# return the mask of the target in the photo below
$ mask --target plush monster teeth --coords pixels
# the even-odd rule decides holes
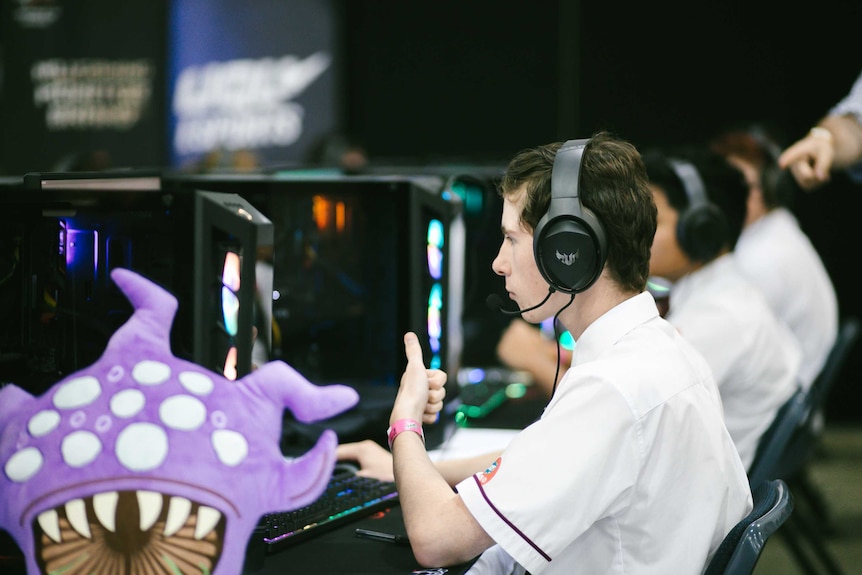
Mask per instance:
[[[213,508],[205,506],[200,506],[197,515],[197,522],[195,528],[194,538],[198,540],[202,539],[213,530],[221,518],[221,513]]]
[[[65,507],[67,519],[74,530],[87,539],[91,539],[91,534],[87,517],[85,504],[82,499],[75,499],[66,503]]]
[[[164,537],[169,537],[175,534],[186,522],[190,514],[191,507],[191,503],[188,499],[181,497],[171,497],[165,527],[163,533]]]
[[[119,494],[116,491],[97,494],[93,498],[93,503],[95,514],[97,518],[104,528],[113,533],[116,532],[116,511]]]
[[[40,514],[37,519],[39,525],[44,533],[56,543],[61,543],[61,538],[57,510],[51,509]]]
[[[155,524],[159,517],[162,509],[162,494],[150,491],[137,491],[136,493],[139,510],[139,527],[142,532],[147,532]]]

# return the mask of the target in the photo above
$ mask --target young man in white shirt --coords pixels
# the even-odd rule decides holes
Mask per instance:
[[[570,368],[563,375],[540,419],[520,432],[504,451],[466,460],[431,462],[422,441],[420,421],[432,421],[441,404],[440,371],[426,370],[415,334],[404,336],[408,363],[391,413],[389,438],[392,456],[372,441],[341,445],[338,458],[358,460],[363,474],[395,478],[407,531],[415,557],[425,566],[454,565],[480,556],[468,573],[534,574],[653,573],[700,574],[727,532],[751,510],[751,495],[744,468],[725,426],[717,388],[704,358],[659,316],[654,299],[645,289],[656,214],[644,167],[637,149],[628,143],[601,132],[590,139],[543,146],[520,153],[510,163],[501,184],[503,243],[492,265],[527,321],[537,323],[556,315],[577,341]]]
[[[659,151],[645,152],[644,157],[658,211],[658,224],[650,262],[650,273],[672,282],[666,319],[704,355],[711,367],[721,395],[727,427],[747,468],[751,466],[761,436],[771,423],[779,409],[800,385],[799,373],[802,357],[800,346],[786,325],[776,317],[760,290],[745,277],[739,268],[732,251],[740,232],[746,211],[747,186],[741,173],[721,156],[705,149],[689,149],[670,157]]]

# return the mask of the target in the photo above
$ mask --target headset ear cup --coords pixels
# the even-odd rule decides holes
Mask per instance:
[[[669,158],[668,163],[677,175],[689,202],[688,207],[680,213],[677,228],[677,240],[684,252],[694,261],[708,261],[716,257],[729,238],[729,229],[725,216],[717,206],[710,202],[698,170],[691,162],[677,158]]]
[[[775,163],[770,163],[763,167],[761,174],[760,183],[764,201],[769,208],[776,207],[781,207],[792,208],[794,204],[795,190],[795,179],[792,178],[789,171],[782,169]]]
[[[580,198],[580,170],[583,153],[590,139],[568,140],[561,145],[554,160],[551,179],[551,197],[548,209],[534,230],[533,247],[537,267],[548,284],[556,291],[572,294],[584,291],[594,283],[601,273],[606,259],[606,236],[600,221],[591,211],[582,206]]]
[[[563,293],[578,293],[584,291],[594,283],[600,275],[606,259],[606,243],[604,230],[600,222],[592,213],[582,208],[582,217],[568,216],[559,216],[551,220],[546,216],[539,224],[534,235],[534,253],[539,271],[552,288]]]
[[[713,259],[727,242],[729,235],[728,227],[725,219],[719,208],[711,203],[687,210],[680,215],[677,228],[677,235],[678,241],[683,250],[693,261],[707,261]]]

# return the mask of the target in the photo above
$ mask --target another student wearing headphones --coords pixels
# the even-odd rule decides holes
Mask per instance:
[[[566,371],[539,420],[521,431],[503,452],[465,460],[432,462],[424,448],[420,420],[431,421],[439,410],[438,371],[426,370],[418,341],[412,332],[404,337],[408,362],[390,417],[390,453],[372,441],[341,445],[338,458],[359,461],[362,474],[395,478],[408,534],[416,560],[427,566],[459,564],[480,556],[468,573],[523,574],[665,573],[700,574],[727,532],[752,509],[751,494],[745,471],[725,426],[718,391],[706,360],[658,313],[654,299],[645,289],[657,214],[640,154],[631,144],[601,132],[590,139],[543,146],[521,152],[510,162],[500,185],[504,204],[501,222],[503,242],[491,267],[505,280],[505,289],[532,324],[557,316],[577,341],[571,367]]]
[[[756,126],[748,129],[727,129],[713,138],[709,146],[743,172],[748,188],[746,219],[733,253],[741,270],[763,293],[776,315],[786,323],[801,344],[803,359],[800,371],[800,383],[807,389],[822,369],[837,337],[839,313],[836,291],[827,270],[816,249],[788,207],[790,192],[784,184],[789,177],[776,164],[781,147],[763,131]]]
[[[799,386],[799,372],[802,356],[800,347],[787,326],[776,317],[762,293],[742,274],[732,252],[745,218],[748,189],[742,174],[721,156],[708,150],[690,150],[670,156],[650,150],[644,156],[658,213],[658,223],[650,261],[650,273],[672,282],[666,319],[704,355],[711,367],[721,395],[726,424],[746,468],[751,465],[761,436],[771,423],[778,410]]]

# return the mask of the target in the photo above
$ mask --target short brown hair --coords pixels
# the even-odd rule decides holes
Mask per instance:
[[[636,146],[607,132],[598,132],[592,136],[583,153],[580,176],[580,197],[583,205],[591,210],[604,226],[607,239],[607,266],[613,278],[627,291],[640,292],[644,290],[649,273],[650,251],[656,229],[656,210],[645,167]],[[551,196],[551,175],[556,154],[562,143],[558,142],[522,151],[511,160],[499,185],[500,195],[505,198],[512,198],[523,186],[526,193],[522,199],[521,224],[532,232],[549,208]]]

